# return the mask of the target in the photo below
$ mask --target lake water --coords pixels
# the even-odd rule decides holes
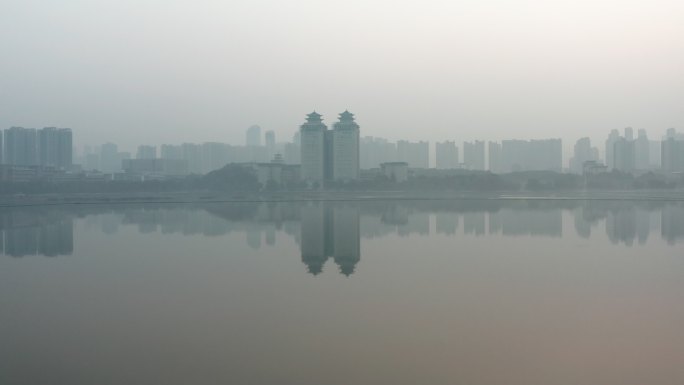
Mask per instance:
[[[198,204],[170,205],[54,206],[0,209],[0,384],[100,385],[113,384],[386,384],[625,385],[684,384],[684,203],[617,201],[409,201]]]

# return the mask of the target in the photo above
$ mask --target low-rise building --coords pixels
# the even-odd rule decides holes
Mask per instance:
[[[387,162],[381,164],[381,169],[383,174],[388,178],[398,183],[408,181],[408,162]]]

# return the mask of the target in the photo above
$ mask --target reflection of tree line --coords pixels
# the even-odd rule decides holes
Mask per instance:
[[[300,246],[303,260],[312,274],[319,274],[327,260],[332,259],[343,274],[351,274],[360,258],[360,238],[374,238],[395,234],[400,236],[437,234],[454,235],[461,227],[464,234],[478,235],[529,236],[560,237],[563,233],[563,212],[567,210],[574,216],[575,232],[586,239],[604,222],[605,232],[611,242],[629,245],[646,242],[652,230],[659,229],[662,237],[670,244],[684,238],[684,203],[616,201],[503,201],[489,200],[433,201],[407,201],[202,204],[174,206],[164,204],[119,206],[65,206],[0,209],[0,251],[9,256],[40,255],[53,256],[73,254],[74,219],[83,218],[86,231],[93,228],[108,234],[117,233],[121,227],[133,226],[140,233],[160,232],[170,234],[221,236],[231,233],[243,233],[247,244],[256,250],[264,244],[275,245],[277,232],[281,231],[291,236]]]

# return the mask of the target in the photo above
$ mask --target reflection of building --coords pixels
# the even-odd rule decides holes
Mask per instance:
[[[337,207],[333,209],[333,251],[334,261],[339,267],[341,273],[347,276],[351,275],[354,271],[356,265],[360,260],[360,232],[359,211],[358,207]]]
[[[668,207],[662,211],[661,222],[661,236],[670,244],[675,244],[676,241],[684,239],[684,206],[680,205],[674,206],[675,205]]]
[[[606,233],[611,242],[615,244],[622,242],[628,246],[632,246],[637,235],[636,222],[636,210],[632,207],[626,207],[609,211],[606,220]]]
[[[62,212],[42,211],[27,211],[11,212],[5,217],[4,246],[0,241],[0,251],[4,250],[4,254],[15,257],[32,255],[57,256],[62,255],[71,255],[73,251],[73,217]],[[0,232],[0,239],[4,237],[1,231]]]
[[[301,252],[302,260],[307,266],[310,273],[316,275],[322,272],[324,263],[331,257],[339,267],[341,273],[348,276],[353,273],[356,265],[360,260],[360,230],[359,211],[358,207],[349,207],[345,206],[333,207],[328,203],[322,202],[313,202],[302,206],[301,211]]]
[[[438,212],[435,214],[436,220],[436,232],[439,234],[454,235],[458,227],[459,221],[459,217],[457,213],[453,212]]]
[[[484,235],[485,231],[485,211],[479,211],[477,212],[468,212],[463,215],[464,233],[468,234],[472,233],[476,235]]]
[[[502,234],[508,236],[529,235],[559,237],[562,235],[562,213],[560,209],[553,209],[515,210],[505,209],[497,212],[489,214],[490,229],[490,233],[494,233],[501,230]]]

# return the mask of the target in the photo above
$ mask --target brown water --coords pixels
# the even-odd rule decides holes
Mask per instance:
[[[684,378],[684,206],[680,204],[632,202],[445,201],[244,204],[51,207],[0,210],[1,238],[0,277],[0,384],[504,384],[508,385],[589,384],[683,384]]]

